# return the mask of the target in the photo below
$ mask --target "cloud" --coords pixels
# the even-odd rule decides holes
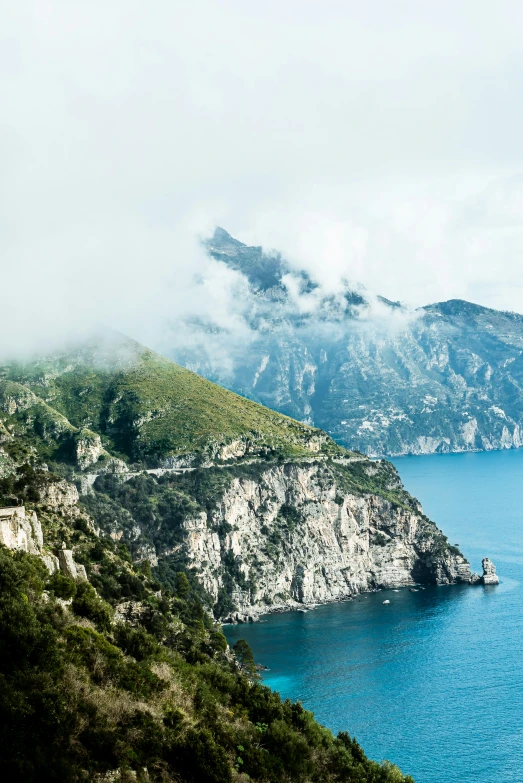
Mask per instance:
[[[3,351],[27,350],[88,328],[93,321],[103,321],[154,345],[163,346],[166,322],[208,314],[224,333],[244,329],[238,277],[223,278],[202,253],[197,239],[219,223],[244,241],[280,249],[296,268],[308,268],[327,290],[336,291],[342,279],[414,305],[459,296],[497,307],[523,310],[521,204],[523,106],[520,100],[523,83],[523,6],[514,1],[461,3],[371,0],[364,5],[337,0],[267,0],[263,3],[160,0],[149,6],[135,0],[75,4],[61,0],[21,0],[1,9],[0,64],[3,101],[0,134],[0,256]]]

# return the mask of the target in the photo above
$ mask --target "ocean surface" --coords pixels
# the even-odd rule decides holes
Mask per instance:
[[[470,560],[472,569],[481,573],[481,558],[488,555],[497,567],[500,586],[480,587],[459,586],[429,587],[414,594],[406,589],[363,595],[351,602],[323,606],[305,614],[296,612],[266,616],[259,624],[224,627],[230,644],[243,637],[249,641],[257,661],[269,667],[262,680],[285,697],[301,700],[320,722],[335,731],[346,730],[357,738],[369,756],[377,760],[388,758],[421,783],[523,783],[523,450],[474,454],[409,457],[394,460],[407,489],[421,501],[426,512]]]

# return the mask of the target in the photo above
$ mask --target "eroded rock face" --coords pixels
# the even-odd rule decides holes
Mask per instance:
[[[65,549],[61,549],[58,553],[58,558],[61,571],[67,576],[71,578],[76,580],[78,574],[76,565],[73,558],[73,551]]]
[[[25,507],[14,507],[0,508],[0,543],[12,550],[21,550],[34,555],[38,555],[44,563],[51,575],[60,569],[67,576],[79,581],[87,581],[86,569],[83,565],[75,563],[72,550],[64,548],[58,552],[58,557],[44,548],[44,539],[41,525],[35,512],[27,513]],[[60,482],[76,491],[78,497],[75,487],[64,482]]]
[[[376,495],[358,496],[344,492],[332,480],[323,481],[318,464],[303,465],[290,464],[267,468],[257,479],[233,478],[215,511],[199,513],[183,522],[185,537],[183,545],[188,559],[197,569],[204,588],[217,600],[225,584],[224,574],[232,575],[234,584],[232,598],[239,614],[248,618],[264,612],[297,605],[345,599],[362,591],[383,587],[396,587],[421,582],[444,584],[469,581],[471,576],[469,564],[458,552],[449,549],[439,530],[419,512],[398,506]]]
[[[0,543],[12,550],[21,550],[33,554],[40,554],[43,546],[43,538],[42,529],[35,512],[26,515],[26,509],[23,507],[10,507],[0,509]]]
[[[99,435],[83,428],[78,434],[75,440],[76,460],[80,469],[84,470],[97,462],[100,457],[105,455],[106,452],[102,445],[101,440]]]
[[[144,542],[144,543],[138,545],[136,549],[136,561],[143,561],[147,560],[152,567],[156,567],[158,564],[158,560],[155,547],[152,544]]]
[[[495,585],[499,584],[499,578],[496,573],[496,567],[489,558],[484,558],[482,561],[483,574],[482,579],[483,584],[488,585]]]
[[[63,506],[69,509],[76,507],[79,499],[79,494],[75,485],[64,480],[60,480],[48,484],[40,490],[41,501],[52,508],[56,509]]]

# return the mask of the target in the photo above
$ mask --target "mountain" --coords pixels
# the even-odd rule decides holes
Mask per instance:
[[[414,581],[441,583],[470,580],[470,566],[424,514],[418,502],[405,491],[392,464],[373,461],[339,446],[325,433],[272,411],[212,383],[128,339],[111,334],[70,350],[21,364],[12,362],[1,367],[0,394],[0,476],[28,462],[44,463],[53,472],[77,483],[83,506],[107,536],[126,543],[136,561],[148,559],[160,580],[169,585],[179,570],[189,571],[200,585],[217,618],[245,618],[275,608],[350,597],[361,590],[410,584]]]
[[[88,343],[22,363],[10,362],[0,367],[0,742],[0,773],[13,783],[102,781],[177,783],[309,782],[414,783],[392,764],[369,761],[356,741],[343,731],[336,737],[315,722],[312,714],[260,685],[249,645],[239,641],[231,651],[214,617],[246,622],[260,612],[349,597],[361,590],[421,582],[442,583],[471,581],[469,564],[404,489],[393,465],[344,450],[323,433],[229,392],[120,335],[98,335]]]
[[[250,330],[250,339],[237,342],[223,334],[219,345],[230,361],[217,362],[209,348],[219,340],[211,323],[193,322],[191,347],[177,347],[172,357],[218,383],[264,405],[327,431],[339,444],[375,456],[515,448],[523,445],[523,315],[501,312],[460,300],[432,304],[414,311],[381,297],[373,297],[344,283],[336,294],[326,294],[306,272],[297,272],[279,255],[244,245],[219,228],[205,246],[213,259],[243,274],[249,284],[243,313]]]
[[[221,783],[256,781],[414,783],[391,763],[369,761],[356,741],[343,731],[336,736],[315,722],[312,714],[261,685],[250,649],[243,640],[230,650],[215,616],[240,609],[257,591],[246,554],[259,558],[267,606],[310,599],[310,564],[297,542],[332,536],[330,513],[335,507],[348,565],[353,553],[342,509],[352,501],[363,543],[370,533],[365,512],[385,528],[367,548],[366,568],[375,549],[386,563],[389,551],[402,556],[412,570],[383,571],[387,579],[467,580],[470,574],[466,561],[404,491],[392,466],[374,464],[337,446],[327,435],[228,392],[120,335],[98,335],[87,344],[22,363],[9,362],[0,368],[0,771],[12,783],[60,782]],[[283,560],[295,594],[278,600],[274,564]],[[256,528],[265,553],[252,551],[253,536],[243,538],[243,516]],[[340,566],[324,562],[326,573]]]
[[[108,450],[125,460],[155,464],[188,464],[199,458],[272,454],[306,455],[315,450],[337,450],[336,446],[321,432],[231,393],[127,338],[109,334],[97,336],[88,344],[25,364],[10,363],[3,368],[3,395],[11,404],[14,414],[33,409],[40,423],[36,431],[47,432],[46,427],[57,430],[57,443],[64,449],[67,428],[88,438],[96,433]],[[54,424],[45,424],[44,419],[55,416]],[[63,417],[67,418],[69,425],[62,423]]]

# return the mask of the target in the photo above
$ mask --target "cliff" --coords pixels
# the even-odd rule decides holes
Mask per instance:
[[[93,346],[0,369],[0,527],[0,659],[3,686],[0,716],[0,772],[7,781],[146,781],[182,783],[231,783],[242,780],[306,783],[310,780],[413,783],[392,764],[369,761],[356,741],[343,731],[336,737],[315,722],[311,714],[259,684],[254,664],[245,647],[235,657],[214,618],[246,619],[263,611],[347,597],[360,590],[423,581],[442,583],[469,579],[468,564],[403,488],[394,466],[345,451],[324,433],[226,391],[125,339],[112,354]]]
[[[217,617],[249,616],[296,605],[345,599],[361,591],[423,582],[443,584],[471,579],[468,563],[424,514],[417,501],[406,492],[394,467],[385,461],[374,462],[337,445],[326,433],[288,418],[222,389],[123,337],[108,349],[107,342],[24,364],[7,365],[0,386],[0,418],[4,432],[0,446],[0,472],[9,473],[22,464],[22,475],[18,479],[3,478],[6,499],[30,501],[34,491],[47,510],[68,505],[67,515],[76,526],[76,490],[59,476],[73,480],[79,489],[81,506],[101,534],[128,546],[136,563],[147,559],[162,583],[169,587],[178,571],[186,571],[202,590],[202,596]],[[36,486],[30,492],[23,479],[32,473],[27,461],[42,465]],[[61,539],[56,536],[55,547],[61,550]]]
[[[359,459],[340,461],[318,460],[268,465],[263,463],[204,468],[182,474],[101,477],[94,482],[94,493],[83,500],[93,515],[102,516],[103,498],[111,498],[110,515],[107,507],[108,532],[115,540],[127,540],[136,557],[147,558],[167,583],[171,569],[182,567],[193,573],[208,595],[217,617],[239,619],[301,605],[347,599],[361,591],[423,583],[446,584],[471,580],[470,566],[461,554],[423,513],[419,504],[404,489],[392,464]],[[138,496],[142,504],[139,516],[132,507]]]
[[[458,552],[450,550],[436,526],[422,515],[421,510],[399,505],[376,494],[358,495],[347,491],[336,472],[323,465],[290,465],[272,467],[262,472],[258,479],[234,478],[214,510],[209,513],[202,512],[183,522],[186,533],[185,545],[189,562],[198,566],[202,583],[217,602],[224,588],[224,564],[232,564],[231,600],[240,615],[252,615],[290,606],[341,600],[371,589],[409,585],[415,582],[444,584],[470,580],[470,566]],[[228,529],[221,539],[216,531]]]

